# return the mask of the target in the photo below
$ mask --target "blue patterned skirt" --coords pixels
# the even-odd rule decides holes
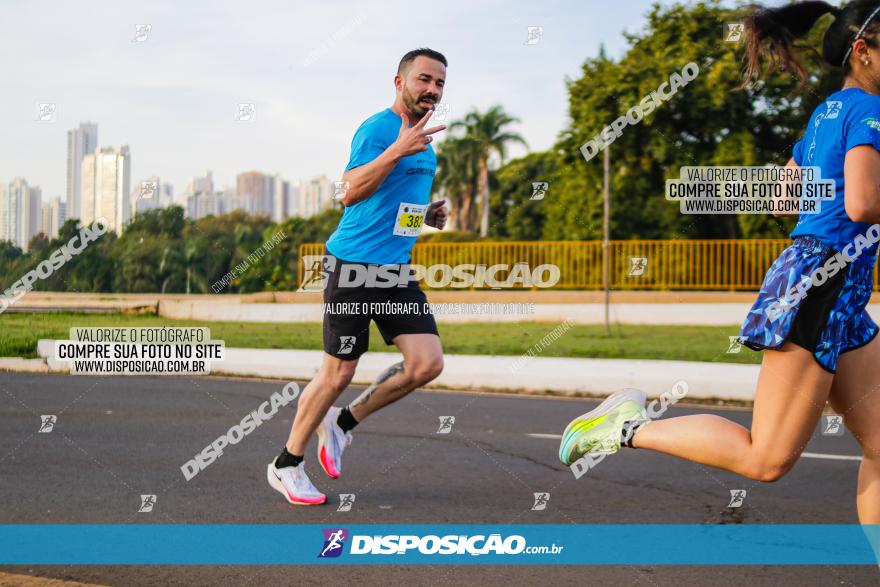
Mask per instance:
[[[818,363],[829,372],[836,372],[839,354],[864,346],[878,334],[878,328],[865,309],[873,291],[873,271],[877,249],[863,252],[859,257],[839,268],[837,272],[820,270],[829,268],[828,261],[838,255],[836,251],[811,237],[798,237],[776,260],[767,272],[756,301],[743,322],[740,334],[742,344],[754,350],[778,349],[790,341],[812,352]]]

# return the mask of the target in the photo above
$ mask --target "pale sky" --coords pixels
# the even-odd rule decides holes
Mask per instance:
[[[65,193],[66,132],[83,121],[97,122],[99,146],[129,145],[132,153],[132,183],[157,174],[180,194],[191,177],[213,170],[216,187],[233,186],[236,173],[252,170],[279,173],[290,181],[325,174],[332,180],[341,174],[348,157],[351,137],[362,120],[390,105],[394,97],[393,78],[400,56],[415,47],[426,46],[444,53],[449,62],[444,99],[455,119],[474,107],[484,109],[497,103],[522,122],[514,128],[526,138],[532,151],[549,148],[567,122],[566,78],[578,78],[583,60],[597,54],[601,43],[612,57],[620,55],[625,45],[621,32],[642,30],[650,0],[487,0],[449,0],[422,4],[395,0],[367,3],[335,1],[307,2],[251,0],[247,2],[187,2],[163,0],[137,3],[100,0],[88,2],[4,0],[0,9],[0,94],[4,106],[0,111],[0,183],[19,175],[42,188],[44,200]],[[256,121],[245,124],[234,119],[239,102],[256,104]],[[37,103],[55,103],[55,121],[36,122]],[[526,45],[528,26],[543,26],[543,35],[536,45]],[[144,42],[133,42],[136,24],[149,24],[151,29]]]

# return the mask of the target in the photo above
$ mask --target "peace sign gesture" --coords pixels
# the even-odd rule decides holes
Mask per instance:
[[[417,153],[426,151],[433,139],[432,134],[446,129],[446,125],[441,125],[426,129],[425,126],[433,111],[429,109],[418,122],[414,126],[409,127],[410,120],[407,112],[400,115],[402,122],[398,137],[391,147],[395,149],[401,157],[408,156]]]

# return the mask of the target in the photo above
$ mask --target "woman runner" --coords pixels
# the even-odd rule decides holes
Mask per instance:
[[[803,83],[807,73],[793,53],[794,41],[806,35],[825,13],[836,17],[824,36],[822,59],[829,65],[844,68],[845,84],[816,108],[800,141],[795,146],[787,167],[819,167],[822,178],[836,181],[836,198],[822,201],[820,214],[801,215],[792,236],[793,242],[768,269],[757,300],[743,323],[740,339],[747,347],[764,352],[754,403],[751,430],[717,415],[692,415],[648,422],[644,392],[636,390],[617,391],[594,410],[573,420],[564,431],[559,454],[561,462],[570,465],[588,453],[615,453],[620,446],[651,449],[762,481],[776,481],[792,468],[810,439],[828,401],[861,446],[863,453],[857,488],[857,511],[861,524],[880,524],[880,343],[878,328],[865,309],[873,290],[873,273],[880,230],[880,90],[880,1],[853,1],[841,9],[821,1],[803,2],[770,9],[756,8],[745,21],[748,38],[746,80],[753,81],[760,76],[761,62],[769,59],[770,67],[797,73]]]

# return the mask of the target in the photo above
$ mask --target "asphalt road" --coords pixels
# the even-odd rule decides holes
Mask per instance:
[[[589,409],[594,401],[453,392],[420,391],[374,415],[355,430],[353,446],[345,453],[343,478],[331,481],[321,472],[311,445],[307,455],[310,477],[330,498],[322,507],[292,507],[265,483],[265,466],[281,450],[295,410],[285,408],[187,483],[179,467],[258,406],[285,383],[214,378],[100,377],[0,373],[0,522],[11,523],[305,523],[329,525],[363,523],[688,523],[857,523],[854,498],[858,461],[804,457],[790,474],[776,484],[763,484],[647,451],[623,451],[578,480],[556,459],[557,435],[572,417]],[[506,567],[388,566],[118,566],[21,566],[0,568],[4,572],[107,585],[180,585],[441,584],[518,585],[543,583],[555,585],[774,585],[880,585],[875,567],[841,566],[783,567],[567,566]],[[820,455],[859,455],[858,446],[850,436],[822,436],[818,429],[806,451]],[[138,513],[141,493],[158,495],[152,513]],[[535,491],[551,494],[546,511],[531,511]],[[747,425],[749,411],[708,409]],[[341,492],[357,495],[352,511],[337,512]],[[743,507],[728,508],[731,489],[747,490]],[[51,433],[37,433],[44,413],[58,417]],[[436,434],[442,416],[456,417],[451,434]],[[669,416],[708,410],[704,407],[673,407]],[[359,391],[353,387],[343,397],[351,400]]]

